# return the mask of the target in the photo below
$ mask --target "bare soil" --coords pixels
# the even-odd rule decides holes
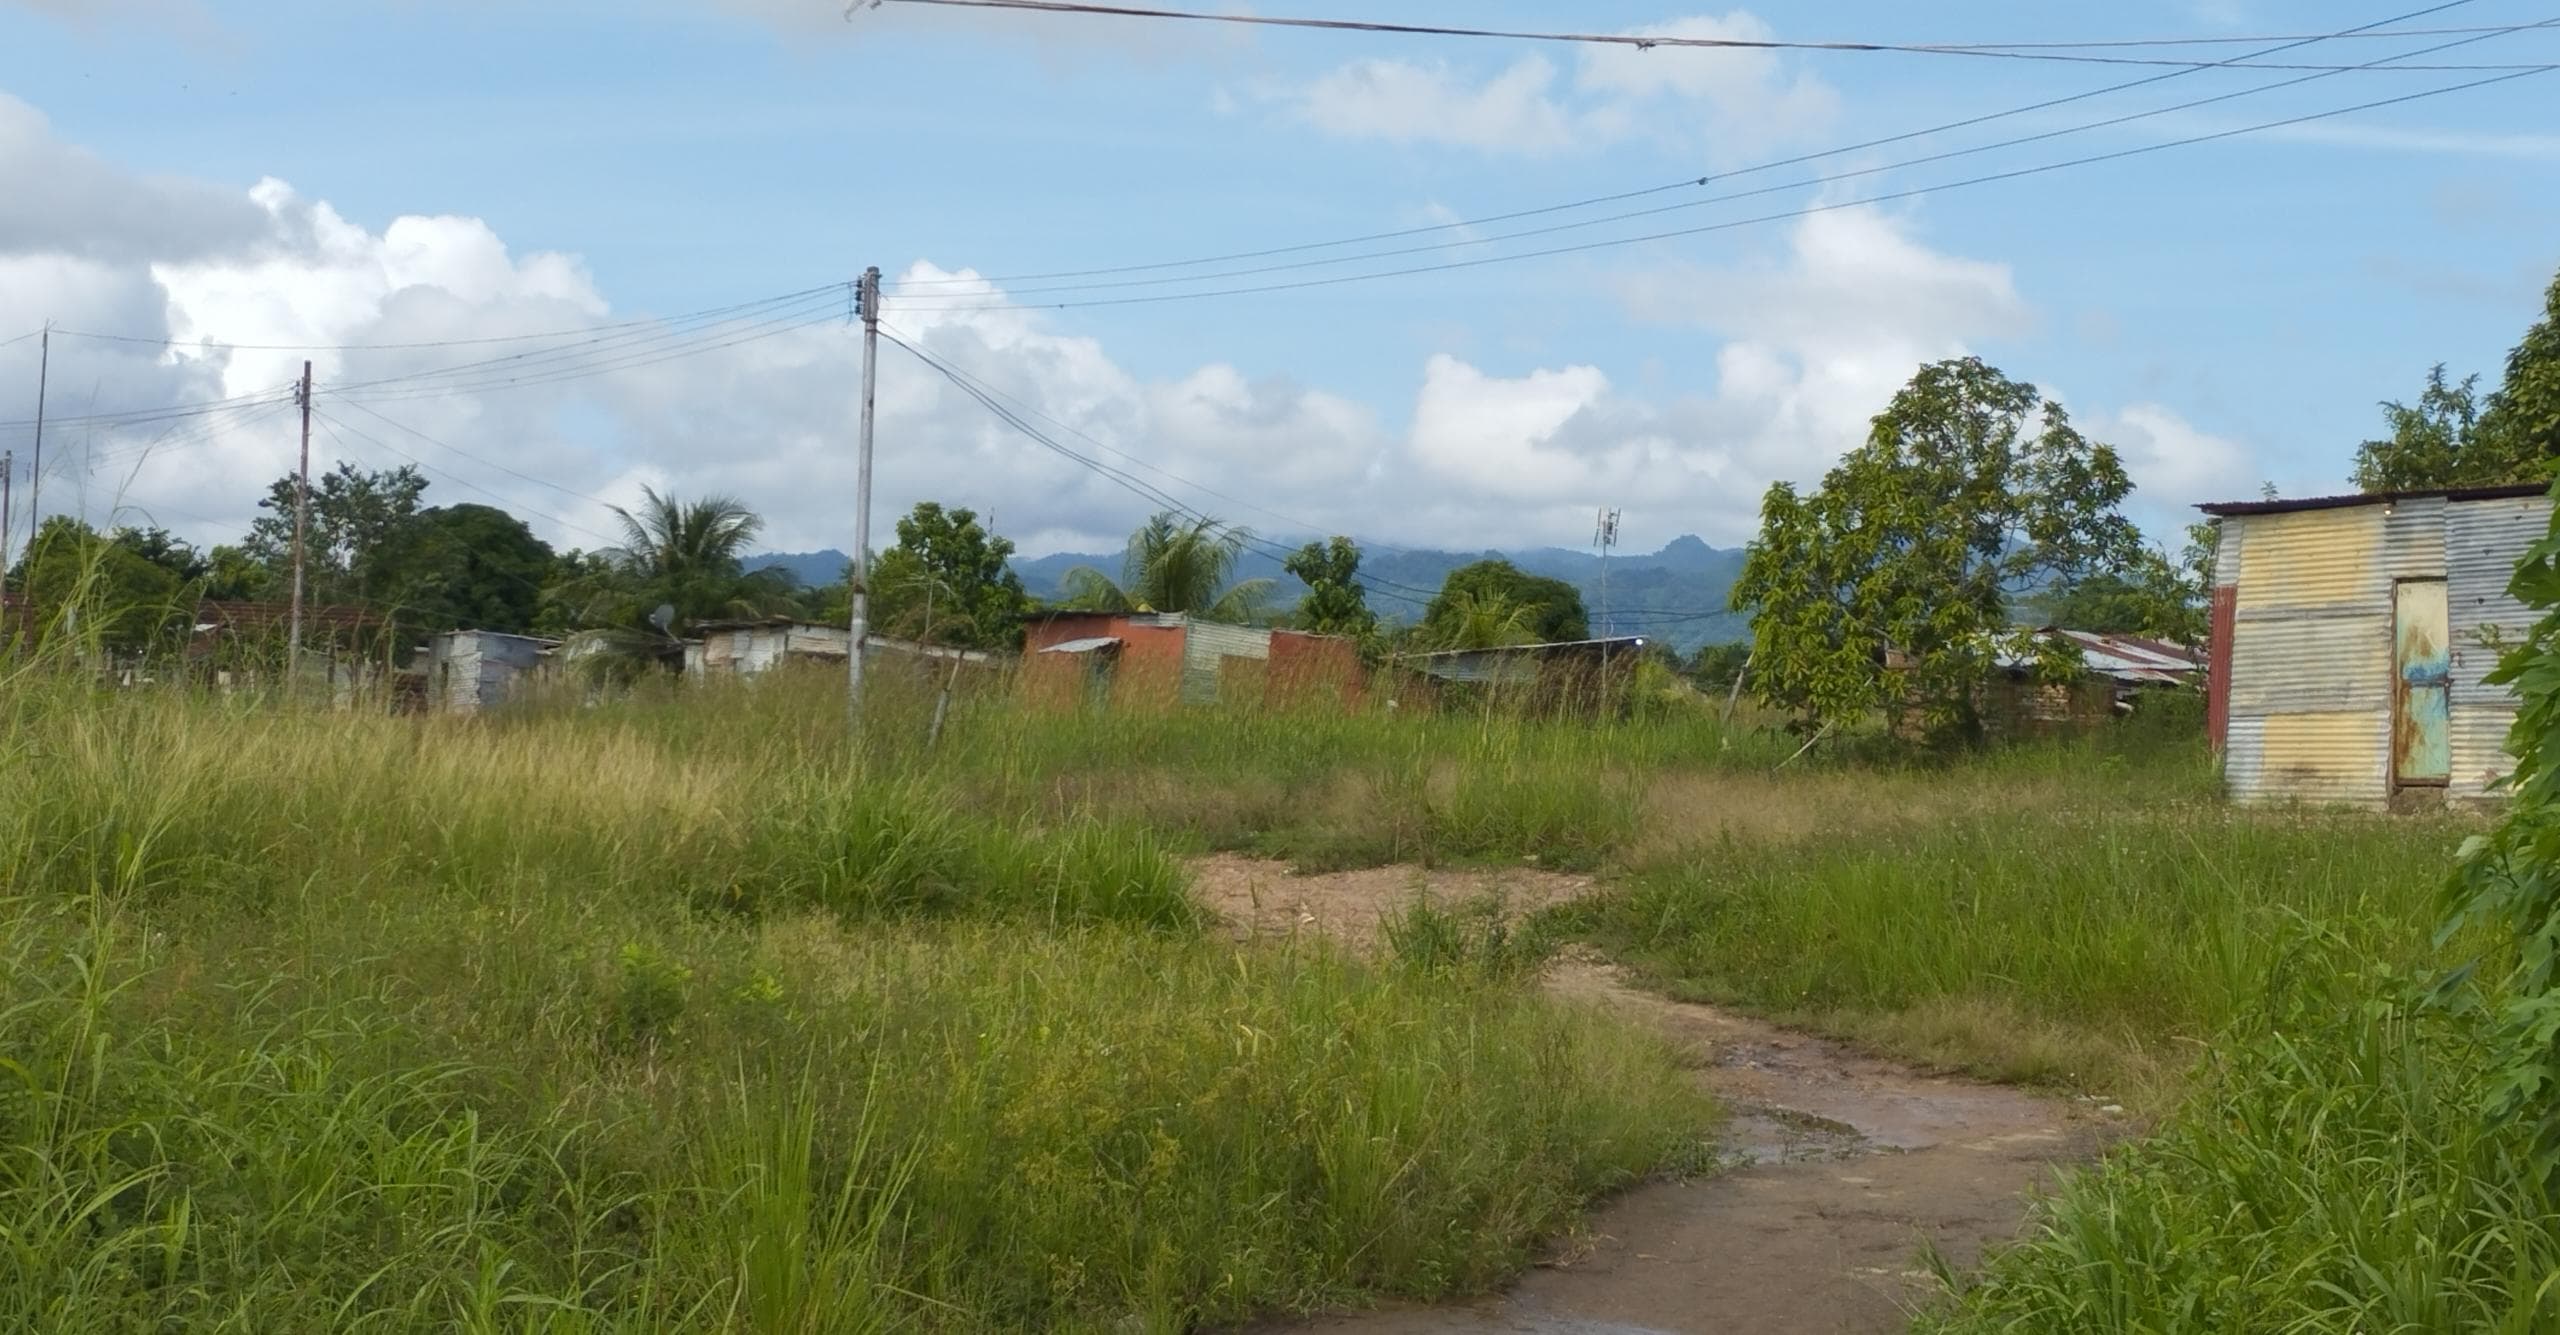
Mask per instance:
[[[2025,1091],[1936,1074],[1721,1009],[1675,1002],[1629,987],[1611,965],[1573,957],[1553,966],[1545,983],[1558,998],[1601,1007],[1666,1034],[1692,1057],[1699,1080],[1731,1114],[1721,1133],[1731,1169],[1703,1179],[1645,1184],[1599,1206],[1582,1235],[1504,1294],[1463,1305],[1394,1308],[1257,1327],[1262,1334],[1334,1332],[1344,1335],[1653,1335],[1660,1332],[1732,1332],[1736,1335],[1897,1331],[1938,1289],[1922,1258],[1931,1250],[1961,1268],[2022,1226],[2030,1192],[2059,1164],[2092,1156],[2116,1129],[2109,1120]],[[1300,877],[1277,865],[1224,856],[1199,865],[1198,892],[1244,939],[1320,935],[1368,949],[1377,943],[1380,921],[1424,893],[1448,903],[1496,892],[1520,912],[1593,893],[1592,879],[1521,869],[1444,872],[1402,868]]]

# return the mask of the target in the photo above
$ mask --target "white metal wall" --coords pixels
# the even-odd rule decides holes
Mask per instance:
[[[1271,633],[1267,629],[1244,627],[1191,619],[1187,622],[1183,662],[1181,697],[1186,704],[1215,704],[1219,697],[1221,661],[1230,657],[1257,660],[1269,659]]]
[[[2456,502],[2446,509],[2445,536],[2452,649],[2450,707],[2452,770],[2448,791],[2455,799],[2488,797],[2490,784],[2512,767],[2505,746],[2516,703],[2510,690],[2481,680],[2497,663],[2499,643],[2519,640],[2534,623],[2531,612],[2507,594],[2507,585],[2524,550],[2548,531],[2552,506],[2547,496],[2509,499]]]

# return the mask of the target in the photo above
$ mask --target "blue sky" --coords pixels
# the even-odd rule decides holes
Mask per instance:
[[[1737,544],[1768,481],[1815,478],[1919,360],[1971,351],[2051,391],[2134,463],[2143,520],[2164,533],[2183,505],[2275,483],[2292,495],[2337,488],[2380,398],[2412,394],[2429,362],[2493,372],[2560,262],[2560,74],[2257,135],[1677,240],[1301,291],[1043,312],[1018,276],[1244,251],[1501,213],[1743,168],[2165,72],[2146,68],[1864,53],[1746,56],[933,12],[793,0],[365,4],[0,0],[0,195],[0,340],[49,318],[73,329],[251,342],[353,344],[545,331],[697,310],[838,281],[875,262],[897,280],[888,319],[927,349],[1145,465],[1185,500],[1276,534],[1335,528],[1394,545],[1576,542],[1593,504],[1622,506],[1632,547],[1690,532]],[[586,545],[639,486],[736,491],[771,515],[776,546],[847,545],[851,337],[822,326],[529,391],[484,385],[330,405],[320,448],[372,464],[428,462],[441,497],[515,503],[558,541]],[[2321,32],[2420,7],[2228,1],[2091,7],[1851,3],[1738,10],[1607,0],[1573,3],[1305,3],[1263,10],[1478,24],[1914,41],[2002,41]],[[1837,175],[2299,76],[2212,70],[1927,139],[1737,178],[1727,189],[1807,181],[1800,189],[1554,236],[1554,245],[1851,200],[2438,87],[2480,74],[2365,71],[1947,163]],[[988,509],[1030,549],[1091,546],[1135,524],[1149,504],[1038,449],[893,349],[884,350],[881,519],[924,496]],[[137,509],[201,538],[229,537],[292,444],[274,421],[222,421],[144,452],[166,428],[84,423],[50,447],[47,508]],[[297,353],[190,354],[58,338],[55,383],[90,413],[221,398],[282,382]],[[320,353],[323,384],[430,370],[464,353]],[[2424,62],[2560,62],[2558,29],[2491,37]],[[2511,0],[2475,0],[2405,26],[2524,24],[2554,16]],[[2446,38],[2322,42],[2279,59],[2365,61]],[[0,349],[0,419],[14,419],[33,365],[25,343]]]

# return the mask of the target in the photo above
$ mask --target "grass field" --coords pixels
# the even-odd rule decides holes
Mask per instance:
[[[543,705],[475,721],[293,713],[172,693],[93,696],[26,676],[1,684],[0,1328],[38,1330],[1181,1330],[1379,1294],[1431,1297],[1495,1285],[1608,1187],[1700,1160],[1714,1117],[1657,1041],[1540,998],[1523,971],[1417,929],[1398,942],[1425,967],[1231,943],[1188,898],[1181,854],[1239,848],[1319,866],[1481,859],[1603,871],[1612,891],[1549,918],[1537,938],[1583,937],[1664,989],[1799,1020],[1932,1061],[2136,1103],[2161,1132],[2065,1189],[2038,1228],[1933,1320],[1952,1330],[2547,1329],[2559,1212],[2469,1108],[2485,1071],[2461,1023],[2387,1004],[2444,956],[2428,946],[2446,861],[2468,823],[2228,811],[2192,742],[2137,734],[1932,764],[1829,748],[1779,770],[1796,739],[1695,714],[1594,726],[1475,716],[1296,714],[1026,715],[999,698],[964,700],[929,750],[923,700],[883,698],[852,745],[831,680]]]

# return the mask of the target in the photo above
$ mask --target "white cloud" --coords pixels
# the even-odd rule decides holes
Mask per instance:
[[[899,283],[961,300],[892,302],[890,332],[1016,399],[1060,445],[1274,537],[1338,531],[1392,544],[1460,547],[1583,540],[1594,505],[1626,506],[1632,547],[1693,530],[1721,544],[1744,539],[1771,478],[1818,478],[1918,364],[2032,323],[2006,266],[1932,250],[1898,216],[1857,208],[1802,219],[1783,254],[1759,264],[1659,267],[1627,282],[1624,298],[1641,316],[1714,330],[1715,346],[1665,340],[1639,393],[1592,364],[1478,365],[1454,336],[1413,361],[1410,398],[1372,405],[1262,369],[1212,361],[1150,376],[965,270],[915,262]],[[69,328],[236,343],[377,345],[314,353],[321,390],[317,459],[429,466],[430,500],[505,503],[558,543],[592,546],[612,529],[604,507],[649,485],[682,493],[733,492],[767,514],[777,548],[848,545],[860,342],[832,292],[707,324],[632,323],[571,256],[514,253],[485,221],[459,216],[403,216],[374,231],[275,181],[244,188],[140,180],[93,163],[94,187],[20,219],[0,248],[0,310],[47,311]],[[263,483],[289,468],[296,436],[279,388],[298,371],[303,352],[115,343],[56,337],[46,499],[101,519],[129,504],[199,541],[230,540],[246,527]],[[937,499],[989,513],[1029,551],[1109,548],[1156,504],[1019,434],[892,345],[882,349],[876,532],[917,499]],[[2176,493],[2247,490],[2234,450],[2154,403],[2092,417],[2121,443],[2145,487]],[[93,411],[201,402],[263,394],[256,412],[116,429],[81,420]],[[89,243],[137,199],[161,214],[109,246]],[[32,342],[0,348],[0,385],[32,382]],[[570,336],[402,349],[379,345],[557,333]],[[43,136],[16,151],[77,155]],[[0,424],[0,443],[24,451],[23,427]]]
[[[1263,89],[1262,96],[1294,118],[1337,137],[1464,147],[1490,153],[1545,154],[1607,144],[1642,134],[1661,137],[1683,150],[1700,149],[1719,162],[1818,133],[1837,116],[1838,96],[1826,83],[1766,50],[1604,46],[1587,49],[1568,84],[1560,84],[1556,67],[1542,56],[1528,55],[1490,74],[1472,75],[1447,63],[1375,58],[1352,61],[1307,83]],[[1630,31],[1633,36],[1767,40],[1774,30],[1744,10],[1725,15],[1689,17]]]

